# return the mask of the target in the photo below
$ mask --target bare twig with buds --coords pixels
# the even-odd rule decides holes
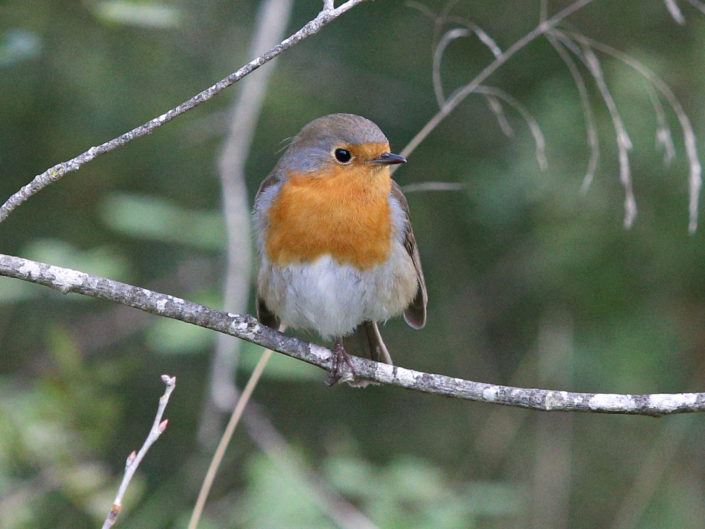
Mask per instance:
[[[121,510],[124,495],[134,475],[142,460],[151,446],[161,435],[166,429],[168,425],[168,419],[162,419],[165,410],[169,400],[170,396],[174,389],[176,384],[176,378],[165,374],[161,377],[166,386],[164,393],[160,398],[156,415],[151,429],[144,443],[138,452],[132,451],[126,461],[124,476],[112,506],[105,519],[102,529],[109,529],[115,522]]]

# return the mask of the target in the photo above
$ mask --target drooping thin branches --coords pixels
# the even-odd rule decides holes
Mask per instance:
[[[660,100],[653,87],[649,84],[649,96],[656,116],[657,124],[656,138],[655,145],[657,149],[660,148],[664,150],[664,165],[669,166],[675,157],[675,148],[671,131],[667,123],[663,105]]]
[[[541,23],[507,49],[491,63],[487,66],[471,81],[448,98],[439,110],[410,141],[400,154],[407,158],[418,146],[466,97],[472,93],[492,74],[517,53],[523,49],[530,43],[554,27],[568,17],[592,2],[592,0],[578,0]]]
[[[582,187],[583,192],[587,191],[595,175],[600,153],[596,125],[585,82],[569,51],[583,63],[594,80],[601,97],[608,109],[615,131],[621,182],[625,191],[624,209],[624,226],[631,227],[638,213],[633,188],[629,156],[632,145],[616,103],[605,80],[600,61],[595,52],[599,51],[620,60],[634,69],[647,79],[650,99],[657,121],[656,146],[664,149],[664,163],[669,164],[674,155],[673,139],[666,120],[660,96],[666,100],[680,122],[690,168],[689,181],[689,230],[692,234],[697,228],[698,205],[702,171],[696,148],[695,138],[690,121],[670,88],[653,72],[638,61],[624,53],[576,32],[558,30],[558,25],[570,15],[589,4],[590,0],[574,2],[552,17],[547,16],[548,2],[542,1],[540,7],[540,24],[502,53],[490,35],[470,21],[450,15],[448,7],[437,15],[423,5],[415,2],[408,4],[434,20],[437,42],[433,51],[432,81],[439,110],[400,153],[408,157],[431,131],[471,93],[485,93],[488,103],[504,133],[511,136],[511,130],[499,99],[512,105],[522,114],[535,138],[538,162],[544,168],[543,137],[537,123],[517,101],[511,102],[508,95],[501,97],[487,93],[484,81],[512,56],[538,37],[544,35],[556,50],[568,69],[578,89],[585,118],[588,144],[590,156]],[[462,86],[446,98],[443,89],[440,65],[447,46],[456,39],[470,36],[474,33],[495,54],[495,59],[470,82]],[[666,7],[676,22],[684,24],[685,20],[676,1],[664,0]],[[705,12],[705,3],[695,0],[688,0],[695,8]],[[451,28],[439,36],[442,26],[448,23],[456,23],[462,27]]]
[[[697,230],[699,201],[699,196],[702,185],[702,166],[697,151],[695,134],[691,122],[678,99],[668,85],[657,75],[639,61],[619,50],[583,35],[569,34],[565,32],[558,32],[556,34],[567,35],[578,40],[586,46],[599,51],[619,60],[633,69],[649,81],[649,82],[665,99],[677,118],[683,132],[683,139],[689,164],[689,232],[693,233]]]
[[[599,91],[608,109],[614,128],[618,150],[618,156],[620,172],[620,180],[625,190],[624,211],[624,227],[628,229],[632,227],[637,214],[637,207],[632,184],[629,157],[629,152],[632,148],[632,143],[619,112],[615,101],[605,81],[600,62],[597,57],[589,47],[582,45],[582,53],[585,63],[596,82]]]
[[[4,221],[11,212],[35,194],[68,173],[76,171],[83,165],[104,154],[140,137],[150,134],[163,125],[211,98],[285,51],[294,46],[304,39],[316,34],[326,25],[365,0],[348,0],[336,8],[332,0],[325,0],[322,9],[317,16],[283,41],[221,80],[177,106],[141,125],[117,137],[98,145],[67,161],[57,164],[38,175],[28,184],[12,195],[0,208],[0,222]]]
[[[534,139],[537,162],[541,170],[546,170],[548,165],[545,153],[546,142],[540,127],[537,121],[525,106],[513,97],[502,90],[497,88],[483,85],[477,88],[477,92],[490,98],[494,103],[494,110],[501,127],[503,118],[506,122],[500,107],[497,107],[498,103],[497,100],[501,100],[513,107],[522,117],[525,121]]]
[[[502,51],[495,41],[484,29],[474,22],[466,18],[448,14],[456,2],[448,2],[442,11],[438,14],[435,13],[425,5],[419,2],[413,1],[409,1],[407,5],[434,20],[434,26],[435,40],[440,40],[440,36],[442,27],[445,23],[455,23],[465,27],[470,32],[474,33],[479,40],[497,57],[501,55]]]
[[[442,84],[441,73],[441,60],[448,45],[454,40],[470,35],[470,31],[465,28],[455,28],[444,33],[435,49],[433,57],[432,76],[434,91],[438,105],[441,109],[445,102],[445,97]]]
[[[433,54],[432,77],[434,89],[438,105],[442,108],[446,101],[443,89],[441,75],[441,63],[446,49],[451,42],[460,38],[466,38],[473,34],[492,52],[495,58],[499,57],[502,53],[500,48],[490,36],[479,26],[471,21],[456,17],[444,18],[441,14],[436,22],[445,20],[459,23],[465,27],[456,28],[446,31],[441,37],[434,50]]]
[[[482,43],[486,45],[496,58],[502,55],[501,50],[489,34],[476,24],[461,18],[447,16],[447,12],[439,15],[435,22],[448,21],[461,23],[464,27],[450,29],[443,34],[433,52],[432,78],[434,90],[439,108],[443,108],[447,100],[444,93],[441,72],[441,64],[445,51],[449,44],[455,40],[475,34]],[[512,130],[505,116],[500,100],[508,104],[520,113],[526,122],[535,141],[537,161],[542,170],[546,170],[545,142],[543,134],[536,120],[524,105],[504,91],[498,88],[481,85],[476,88],[476,92],[485,95],[490,108],[494,114],[502,131],[508,136],[512,136]],[[451,94],[451,100],[462,87]]]
[[[156,415],[151,429],[144,443],[138,452],[134,451],[127,457],[124,476],[112,506],[106,517],[101,529],[109,529],[115,522],[121,510],[123,498],[131,480],[145,455],[151,446],[161,435],[166,429],[168,424],[168,420],[162,420],[163,415],[176,384],[176,378],[165,374],[161,378],[166,386],[164,393],[160,398]]]
[[[232,335],[330,371],[332,365],[332,353],[328,349],[276,331],[263,325],[249,315],[230,314],[172,296],[72,270],[17,257],[0,254],[0,276],[12,277],[53,288],[63,293],[76,293],[126,305],[148,312]],[[353,357],[351,363],[358,379],[456,398],[548,411],[575,411],[659,416],[668,414],[705,411],[705,393],[653,394],[640,395],[577,393],[562,391],[504,386],[477,382],[435,374],[425,373]],[[352,371],[344,367],[343,380],[352,380]]]
[[[590,152],[588,164],[581,188],[582,193],[586,193],[590,186],[594,178],[599,161],[600,153],[599,141],[595,119],[590,102],[586,84],[575,62],[571,56],[556,38],[551,31],[547,35],[548,42],[552,45],[563,61],[570,73],[577,88],[582,105],[589,151]]]

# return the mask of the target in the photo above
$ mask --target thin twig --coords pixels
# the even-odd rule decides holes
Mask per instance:
[[[637,214],[637,207],[633,189],[629,159],[629,152],[632,148],[632,143],[628,135],[615,101],[605,81],[599,60],[590,47],[584,42],[580,41],[582,53],[585,63],[593,77],[600,93],[607,107],[613,123],[616,139],[620,172],[620,180],[624,188],[625,195],[624,204],[624,227],[628,229],[632,227]]]
[[[519,113],[525,121],[534,139],[535,145],[535,149],[537,161],[541,170],[546,170],[548,165],[545,153],[545,139],[541,129],[537,121],[525,106],[513,97],[504,91],[498,88],[481,85],[476,90],[477,92],[490,97],[500,99],[507,103]]]
[[[677,4],[676,0],[664,0],[665,5],[668,11],[671,16],[678,24],[683,25],[685,24],[685,19],[678,5]]]
[[[655,113],[657,122],[656,141],[656,148],[662,148],[664,152],[664,165],[669,166],[675,157],[675,148],[670,128],[667,123],[663,106],[655,90],[651,84],[648,84],[650,100]]]
[[[172,296],[72,270],[17,257],[0,254],[0,276],[12,277],[53,288],[63,293],[76,293],[127,305],[144,311],[182,321],[234,336],[330,371],[332,367],[333,353],[324,347],[281,333],[263,325],[249,315],[230,314]],[[353,381],[353,372],[357,374],[357,379],[462,399],[548,411],[574,411],[659,416],[678,413],[705,411],[705,393],[649,394],[644,395],[579,393],[551,390],[513,387],[483,383],[440,375],[420,372],[352,356],[350,364],[343,367],[342,381]]]
[[[144,443],[138,452],[133,452],[127,457],[124,476],[112,506],[105,519],[101,529],[109,529],[115,522],[121,510],[123,498],[133,476],[150,447],[161,435],[166,429],[168,424],[168,420],[161,420],[169,400],[170,396],[174,389],[176,384],[176,378],[165,374],[161,377],[166,386],[164,393],[160,398],[156,415],[151,429]]]
[[[244,410],[257,384],[264,369],[272,354],[272,350],[266,349],[260,358],[243,391],[238,400],[227,425],[214,454],[203,482],[187,529],[196,529],[218,469],[220,465]]]
[[[473,32],[481,43],[485,45],[494,56],[496,58],[502,54],[502,50],[493,38],[480,26],[471,20],[464,17],[456,16],[446,16],[446,21],[450,23],[456,23],[464,26]]]
[[[600,154],[599,141],[597,131],[596,122],[590,101],[585,82],[577,66],[571,56],[557,39],[551,31],[546,36],[549,42],[554,48],[568,69],[578,90],[582,106],[586,129],[586,134],[588,142],[588,146],[590,154],[588,164],[581,188],[582,193],[587,192],[594,178],[599,161]]]
[[[435,13],[423,3],[414,1],[410,1],[405,4],[434,20],[436,40],[439,40],[438,35],[442,26],[447,23],[454,23],[465,27],[477,36],[478,40],[482,43],[492,52],[495,57],[499,57],[502,53],[501,49],[490,35],[480,26],[471,20],[464,17],[448,14],[451,8],[454,6],[455,2],[449,2],[439,15]]]
[[[447,0],[444,6],[441,10],[438,15],[431,15],[434,19],[434,42],[438,42],[441,38],[440,36],[443,25],[446,23],[449,14],[458,2],[458,0]]]
[[[406,185],[402,187],[404,193],[422,192],[429,191],[461,191],[467,189],[465,184],[449,182],[421,182]]]
[[[699,1],[701,0],[687,0],[692,6],[698,10],[703,14],[705,14],[705,2]]]
[[[541,0],[540,5],[540,9],[539,18],[540,22],[544,22],[546,19],[548,15],[548,0]]]
[[[434,90],[438,105],[441,109],[445,102],[441,76],[441,62],[446,48],[451,42],[459,38],[463,38],[470,35],[470,31],[465,28],[455,28],[444,33],[436,47],[433,54],[432,75],[432,79]]]
[[[434,91],[439,107],[442,108],[446,101],[444,95],[441,76],[441,63],[447,47],[451,42],[460,38],[466,38],[473,34],[491,51],[496,58],[500,56],[502,52],[495,42],[481,27],[469,20],[459,17],[450,17],[445,20],[457,22],[461,24],[465,27],[451,29],[445,32],[436,45],[433,53],[432,76]]]
[[[508,137],[514,137],[514,132],[505,114],[503,106],[497,97],[485,93],[485,98],[488,104],[489,109],[495,116],[501,131]]]
[[[62,178],[65,174],[76,171],[83,165],[102,155],[138,138],[152,133],[159,127],[206,101],[309,36],[316,34],[325,26],[364,0],[348,0],[335,9],[332,0],[325,0],[323,8],[318,15],[293,34],[263,54],[249,62],[223,79],[184,102],[153,119],[115,138],[98,145],[67,161],[57,164],[38,175],[28,184],[12,195],[0,208],[0,222],[4,221],[11,212],[39,191]]]

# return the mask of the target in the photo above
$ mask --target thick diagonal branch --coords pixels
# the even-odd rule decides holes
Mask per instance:
[[[314,365],[330,371],[332,354],[328,349],[276,331],[261,324],[253,316],[227,313],[172,296],[81,272],[12,256],[0,254],[0,276],[11,277],[51,287],[65,294],[77,293],[126,305],[148,312],[228,334]],[[359,379],[462,399],[549,411],[574,411],[657,416],[678,413],[705,411],[705,393],[651,394],[636,395],[583,393],[529,388],[521,388],[477,382],[435,374],[425,373],[352,356],[352,365]],[[349,371],[342,376],[344,380],[352,378]]]

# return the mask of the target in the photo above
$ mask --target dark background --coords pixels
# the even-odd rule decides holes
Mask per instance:
[[[600,137],[601,161],[589,192],[580,191],[589,155],[579,94],[567,68],[545,39],[531,43],[487,81],[516,97],[534,114],[546,137],[548,168],[542,172],[536,161],[532,136],[518,113],[504,106],[515,136],[506,138],[482,96],[472,95],[423,142],[394,177],[403,185],[429,181],[462,183],[462,191],[408,193],[429,291],[428,326],[415,332],[396,319],[382,329],[395,362],[405,367],[493,383],[590,392],[643,393],[703,390],[705,291],[703,231],[688,235],[688,167],[678,121],[668,108],[677,154],[668,167],[655,144],[656,122],[646,81],[623,64],[599,54],[605,76],[634,145],[630,158],[639,215],[632,229],[623,229],[623,203],[614,133],[607,108],[583,67]],[[699,414],[658,419],[587,414],[548,414],[452,400],[390,388],[326,388],[322,372],[276,356],[254,396],[260,408],[289,444],[276,460],[264,454],[243,428],[238,430],[219,474],[202,527],[336,527],[292,464],[294,456],[383,528],[702,528],[705,517],[705,429]],[[115,493],[127,454],[144,440],[162,389],[160,373],[175,374],[179,383],[167,410],[170,426],[139,469],[118,524],[134,528],[185,527],[213,446],[197,442],[215,334],[102,302],[0,277],[0,527],[99,527]],[[131,2],[0,0],[0,199],[4,200],[38,173],[166,111],[246,63],[257,1],[153,2],[149,17]],[[95,160],[32,198],[0,226],[0,251],[93,273],[220,307],[225,246],[216,163],[228,125],[226,112],[238,85],[152,134]],[[250,199],[276,160],[282,142],[313,118],[332,112],[360,113],[378,123],[398,152],[437,110],[431,79],[434,21],[403,2],[364,2],[279,58],[246,165]],[[629,53],[660,75],[679,98],[699,138],[704,136],[705,16],[682,1],[686,25],[676,24],[662,1],[594,2],[568,20],[571,28]],[[460,2],[450,12],[480,24],[504,50],[538,24],[539,2]],[[449,46],[442,69],[446,92],[473,78],[493,57],[476,39],[460,39]],[[289,33],[314,17],[321,4],[306,0],[295,3]],[[238,380],[242,385],[260,354],[255,346],[243,346]],[[447,4],[432,0],[425,5],[436,13]],[[551,13],[568,4],[551,2]]]

